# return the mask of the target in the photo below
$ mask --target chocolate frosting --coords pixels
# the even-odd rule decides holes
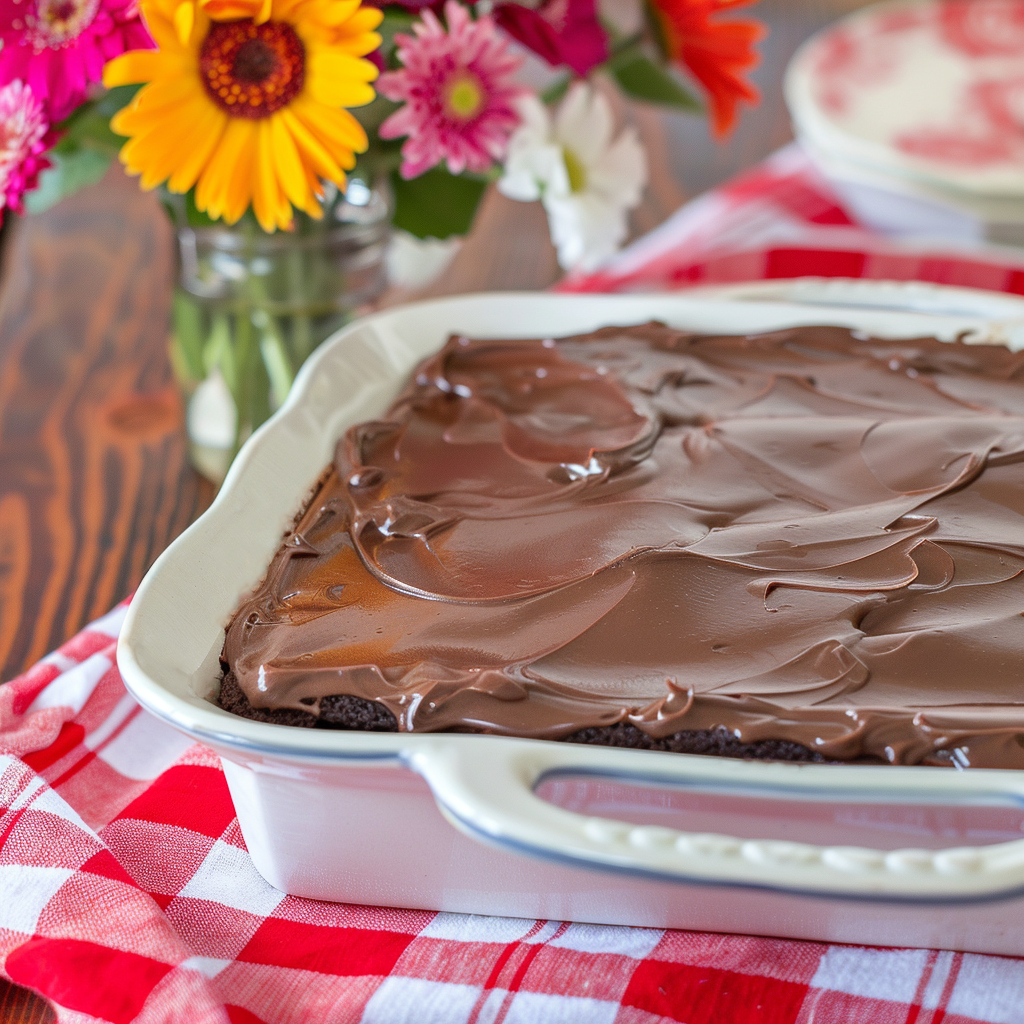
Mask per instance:
[[[237,612],[227,632],[224,657],[253,707],[313,710],[325,695],[344,694],[381,702],[407,731],[476,730],[559,739],[584,728],[630,722],[653,737],[722,726],[741,741],[790,740],[838,760],[872,755],[893,762],[1024,768],[1024,357],[1002,347],[927,339],[887,341],[832,327],[806,327],[753,336],[706,336],[649,324],[559,340],[479,341],[457,337],[424,364],[385,418],[349,429],[321,486],[275,557],[265,581]]]

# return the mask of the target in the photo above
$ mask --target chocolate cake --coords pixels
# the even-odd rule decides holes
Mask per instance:
[[[835,327],[805,327],[750,336],[709,336],[646,323],[562,339],[483,341],[456,337],[419,369],[385,417],[351,428],[255,593],[241,604],[226,632],[220,705],[243,716],[294,726],[370,730],[469,731],[729,756],[1024,768],[1024,356],[1002,347],[925,339],[890,341]]]

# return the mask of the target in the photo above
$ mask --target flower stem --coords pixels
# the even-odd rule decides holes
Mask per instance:
[[[312,273],[317,269],[311,266],[307,267],[307,252],[305,248],[297,246],[287,253],[287,263],[288,285],[291,327],[291,345],[295,368],[300,367],[312,350],[313,344],[312,321],[307,311],[308,305],[306,293],[307,275]]]

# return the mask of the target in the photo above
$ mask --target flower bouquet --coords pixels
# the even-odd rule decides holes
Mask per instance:
[[[720,138],[732,130],[740,105],[759,99],[745,73],[756,64],[761,23],[731,15],[755,0],[644,0],[631,26],[623,27],[620,9],[601,17],[593,0],[397,0],[387,3],[356,0],[0,0],[0,213],[40,210],[102,175],[116,156],[145,189],[158,189],[179,233],[181,272],[174,304],[171,359],[190,399],[188,422],[195,460],[208,475],[220,477],[243,438],[283,400],[296,371],[313,348],[384,287],[384,254],[392,226],[412,252],[466,234],[489,183],[514,200],[543,203],[559,262],[566,269],[591,270],[621,246],[647,180],[644,151],[632,127],[616,129],[607,90],[692,113],[708,109],[712,131]]]

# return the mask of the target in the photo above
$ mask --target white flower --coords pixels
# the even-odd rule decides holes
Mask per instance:
[[[498,187],[508,197],[522,201],[541,200],[547,212],[552,241],[557,250],[559,262],[564,269],[593,270],[619,248],[627,233],[627,211],[638,204],[648,176],[644,151],[631,127],[623,130],[613,142],[613,117],[607,99],[584,83],[574,83],[552,118],[543,104],[532,94],[520,100],[519,109],[523,122],[510,139],[507,160]]]

